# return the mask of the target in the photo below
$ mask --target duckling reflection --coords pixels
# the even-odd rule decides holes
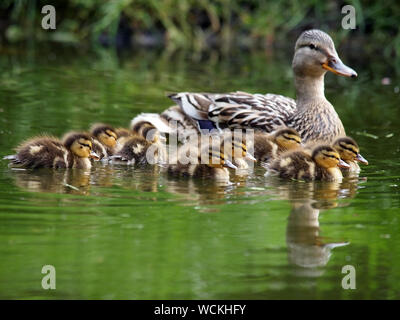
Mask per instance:
[[[224,203],[228,192],[235,189],[233,185],[224,181],[211,181],[214,183],[208,183],[207,181],[196,179],[167,179],[165,182],[165,190],[170,193],[182,197],[184,201],[183,205],[188,206],[194,206],[202,212],[209,212],[216,209],[200,207],[209,204],[219,204]]]
[[[324,272],[324,267],[328,264],[334,248],[345,246],[349,244],[349,241],[341,239],[330,239],[321,236],[321,229],[319,221],[319,216],[321,212],[327,211],[340,206],[348,205],[348,202],[339,202],[338,199],[351,199],[356,195],[357,191],[358,179],[351,180],[347,179],[341,183],[337,182],[324,182],[318,181],[303,183],[294,181],[286,183],[278,179],[268,179],[268,185],[274,186],[275,194],[278,198],[290,201],[291,207],[286,230],[286,239],[289,263],[295,267],[294,271],[298,276],[316,277],[321,276]]]
[[[71,170],[51,170],[51,171],[42,169],[34,170],[20,170],[13,170],[12,175],[16,185],[21,188],[29,191],[38,192],[63,193],[82,194],[88,194],[90,187],[90,172],[81,169]]]
[[[286,241],[288,249],[288,257],[289,263],[302,268],[296,269],[296,274],[310,277],[319,276],[325,271],[320,268],[326,266],[330,258],[334,248],[348,245],[349,242],[340,241],[334,242],[324,242],[324,238],[320,236],[320,228],[319,219],[320,209],[316,208],[310,200],[303,202],[293,202],[291,211],[288,220],[286,235]]]
[[[114,184],[130,190],[137,190],[141,192],[156,192],[160,191],[160,186],[162,185],[160,182],[160,167],[153,165],[146,165],[139,168],[134,168],[121,164],[114,164],[112,167],[114,171],[112,175]]]

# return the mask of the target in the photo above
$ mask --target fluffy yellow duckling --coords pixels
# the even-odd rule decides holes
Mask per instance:
[[[52,168],[56,169],[61,168],[72,168],[91,169],[91,163],[89,158],[98,158],[98,155],[92,151],[92,139],[89,134],[77,132],[70,132],[63,137],[62,141],[50,136],[40,136],[29,139],[16,148],[17,154],[12,156],[5,157],[5,159],[11,160],[10,166],[29,168]]]
[[[178,150],[177,164],[168,164],[168,172],[170,175],[177,176],[204,178],[219,180],[229,181],[229,172],[227,168],[238,169],[225,156],[222,147],[211,144],[204,148],[200,148],[196,145],[189,147],[188,149],[186,145],[181,148],[185,150]],[[189,153],[191,153],[192,157],[188,158]],[[196,161],[189,161],[194,159]]]
[[[93,124],[90,129],[90,132],[93,138],[93,150],[98,154],[100,159],[102,159],[113,154],[115,150],[114,149],[116,146],[118,136],[113,127],[109,125],[100,123]]]
[[[285,179],[293,179],[310,181],[313,180],[336,181],[341,181],[343,177],[339,167],[345,168],[349,168],[349,165],[341,159],[339,153],[332,147],[328,145],[321,145],[314,148],[311,154],[304,150],[290,151],[281,155],[280,157],[272,162],[269,168],[269,173],[274,173]]]
[[[368,161],[360,154],[360,150],[358,145],[355,140],[349,137],[342,137],[335,140],[333,146],[340,154],[340,158],[348,164],[349,168],[342,170],[353,172],[359,172],[360,170],[359,166],[357,162],[359,162],[363,164],[368,165]]]
[[[301,138],[299,134],[296,130],[289,128],[284,128],[277,131],[271,134],[266,133],[262,132],[255,132],[254,137],[254,156],[258,161],[263,162],[269,162],[284,152],[289,150],[293,150],[300,147],[301,143]]]

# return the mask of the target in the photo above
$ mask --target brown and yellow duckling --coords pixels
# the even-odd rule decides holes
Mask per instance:
[[[90,135],[86,133],[76,132],[70,132],[63,137],[62,141],[54,137],[48,136],[40,136],[29,139],[16,148],[17,154],[5,157],[5,159],[11,160],[10,166],[36,169],[37,168],[52,168],[56,169],[61,168],[70,168],[91,169],[91,163],[89,158],[98,158],[98,156],[92,149],[92,139]]]
[[[234,135],[231,134],[224,136],[221,145],[221,150],[224,152],[225,158],[229,159],[238,169],[249,169],[249,161],[254,162],[256,161],[255,157],[248,151],[246,140],[246,136],[245,135],[237,137]]]
[[[114,162],[122,162],[130,165],[133,164],[143,165],[146,164],[154,164],[158,162],[159,158],[159,148],[153,143],[147,140],[141,136],[136,135],[132,135],[123,140],[124,142],[119,149],[115,154],[109,157],[110,160]]]
[[[205,178],[209,178],[215,180],[229,181],[229,172],[227,168],[238,169],[226,158],[222,147],[211,144],[204,148],[200,148],[196,145],[193,145],[190,149],[183,145],[184,151],[178,150],[177,164],[168,164],[168,174],[175,176]],[[191,155],[190,159],[188,158],[189,152]]]
[[[338,151],[329,145],[319,145],[313,149],[311,153],[305,150],[297,150],[284,153],[270,164],[268,173],[278,174],[280,178],[311,181],[312,180],[335,181],[341,182],[343,176],[341,170],[338,168],[347,168],[350,166],[340,158]]]
[[[93,149],[98,155],[100,159],[106,158],[114,153],[117,142],[118,137],[115,129],[111,126],[106,124],[100,123],[93,124],[90,129],[90,132],[93,138]]]
[[[343,168],[342,172],[343,171],[355,172],[359,172],[360,170],[358,163],[359,162],[363,164],[368,165],[368,161],[360,154],[360,150],[358,145],[355,140],[349,137],[341,137],[334,141],[333,147],[337,150],[340,155],[340,158],[348,164],[350,168]]]
[[[116,131],[118,138],[116,147],[114,150],[114,155],[109,157],[110,160],[123,162],[127,164],[137,164],[141,165],[149,163],[150,165],[164,160],[166,151],[165,146],[161,141],[159,132],[152,124],[143,122],[144,123],[138,123],[130,130],[123,128],[117,128]]]
[[[299,134],[296,130],[289,128],[282,128],[271,134],[266,133],[262,132],[255,132],[254,137],[254,157],[259,161],[265,163],[271,161],[281,154],[287,151],[296,149],[301,146],[301,138]]]

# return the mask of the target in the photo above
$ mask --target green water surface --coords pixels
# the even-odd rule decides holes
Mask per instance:
[[[160,167],[139,168],[97,163],[89,173],[73,170],[12,170],[0,159],[0,299],[356,299],[400,299],[400,105],[399,80],[393,74],[391,66],[377,57],[358,57],[359,52],[342,58],[360,74],[356,80],[327,75],[326,95],[335,106],[349,134],[357,140],[370,165],[363,167],[359,177],[346,178],[342,184],[285,182],[263,176],[266,170],[258,166],[251,175],[233,177],[231,185],[220,185],[211,181],[170,179]],[[88,52],[80,50],[31,48],[10,50],[0,55],[0,157],[10,154],[20,141],[43,132],[58,136],[70,130],[87,129],[93,122],[106,122],[116,126],[128,126],[130,120],[139,112],[160,112],[171,104],[165,93],[177,91],[203,91],[220,92],[237,90],[262,93],[268,92],[294,96],[291,68],[291,49],[286,52],[236,52],[224,55],[217,53],[199,54],[133,50],[121,56],[110,49]],[[42,290],[42,267],[48,264],[56,267],[56,290]],[[342,268],[350,264],[356,269],[356,290],[342,289]],[[388,76],[391,84],[382,85],[381,79]]]

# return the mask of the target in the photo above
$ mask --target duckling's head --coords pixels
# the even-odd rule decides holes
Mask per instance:
[[[287,128],[279,130],[274,134],[274,140],[278,145],[281,149],[287,150],[291,150],[297,148],[301,145],[301,138],[299,134],[296,130],[290,128]]]
[[[238,168],[225,156],[223,147],[219,148],[213,146],[209,146],[209,147],[202,149],[201,153],[199,155],[199,163],[207,165],[208,166],[214,168],[221,168],[225,167],[234,169]],[[206,162],[204,163],[204,159]]]
[[[292,65],[295,74],[299,76],[321,77],[326,71],[330,71],[338,75],[349,77],[357,77],[357,73],[352,69],[343,64],[336,51],[333,41],[329,35],[320,30],[312,29],[303,32],[298,39],[295,46],[295,52]]]
[[[63,143],[65,147],[69,150],[76,156],[80,158],[99,158],[92,150],[92,139],[89,134],[85,133],[75,132],[70,132],[63,137]]]
[[[253,155],[249,153],[247,148],[245,136],[243,135],[240,139],[234,136],[229,136],[224,139],[221,148],[223,148],[225,153],[229,158],[234,159],[247,159],[252,161],[256,161],[256,160]]]
[[[161,136],[160,137],[160,133],[153,124],[143,121],[139,121],[141,122],[138,122],[131,128],[133,132],[139,135],[140,135],[150,142],[155,143],[159,141],[159,140],[163,140]]]
[[[105,124],[95,124],[90,128],[90,133],[104,145],[110,148],[114,148],[116,144],[116,141],[118,137],[113,127],[110,126]]]
[[[349,137],[341,137],[343,138],[339,138],[334,142],[333,147],[337,150],[340,155],[341,159],[347,162],[353,161],[357,161],[362,163],[368,165],[368,161],[358,152],[360,151],[358,145],[355,141],[355,140]]]
[[[315,148],[312,153],[312,158],[318,165],[319,166],[325,169],[328,169],[338,167],[349,168],[349,165],[341,159],[339,153],[333,147],[326,145],[322,145]]]

